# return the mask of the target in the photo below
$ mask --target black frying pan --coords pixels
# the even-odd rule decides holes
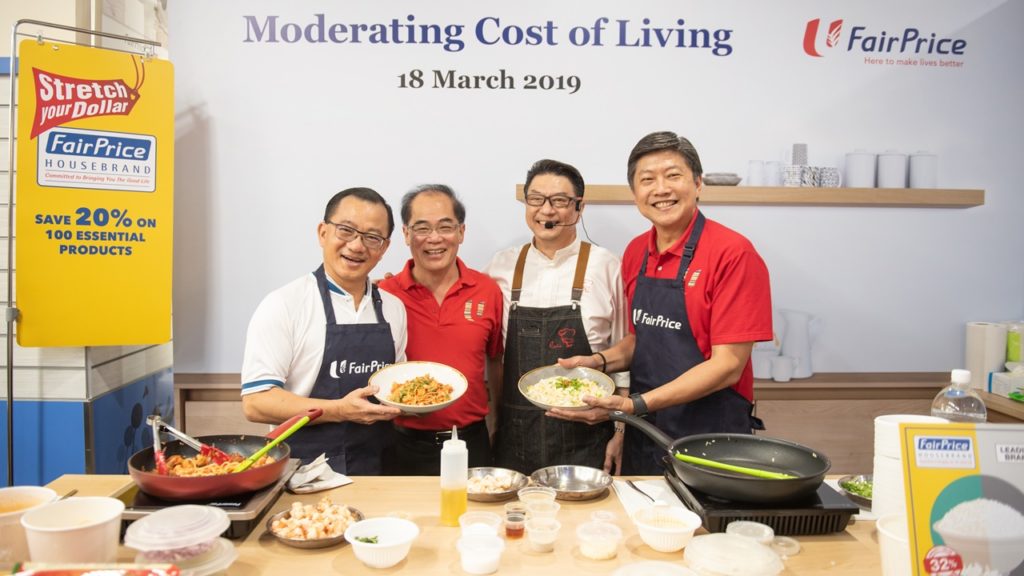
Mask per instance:
[[[730,500],[755,503],[776,503],[799,500],[808,497],[817,491],[831,465],[830,460],[822,453],[807,447],[784,440],[744,434],[697,434],[673,440],[654,425],[640,418],[617,411],[611,413],[611,418],[636,427],[667,451],[677,476],[687,485],[707,494]],[[791,479],[765,479],[687,463],[674,458],[677,452],[729,464],[786,473],[796,477]]]

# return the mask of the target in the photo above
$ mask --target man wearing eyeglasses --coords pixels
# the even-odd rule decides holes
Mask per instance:
[[[524,398],[516,383],[525,372],[555,363],[557,359],[577,355],[593,355],[601,369],[600,352],[626,335],[625,304],[619,259],[610,251],[581,240],[575,230],[583,212],[584,180],[575,166],[547,159],[534,162],[525,177],[525,219],[532,236],[531,242],[499,251],[485,270],[502,288],[505,317],[503,380],[495,446],[495,465],[530,473],[539,468],[556,465],[577,464],[603,469],[618,474],[623,434],[614,434],[611,421],[594,425],[551,418]],[[614,375],[623,396],[628,393],[628,374]]]
[[[397,473],[407,475],[436,475],[440,473],[439,454],[443,441],[451,437],[451,428],[457,425],[459,438],[466,441],[471,468],[491,465],[491,449],[485,418],[488,413],[488,393],[485,375],[489,368],[495,368],[502,352],[502,296],[499,288],[488,276],[467,267],[457,255],[465,233],[465,208],[450,187],[438,183],[417,187],[402,198],[401,213],[405,240],[412,255],[400,273],[379,283],[380,287],[402,299],[408,313],[408,359],[443,363],[457,369],[467,377],[468,389],[461,398],[446,408],[420,417],[400,417],[395,420]],[[494,382],[497,374],[495,370],[487,381]]]
[[[309,408],[322,408],[323,416],[296,432],[288,441],[293,455],[307,462],[324,453],[334,471],[350,475],[381,475],[384,471],[383,454],[393,452],[393,432],[389,421],[399,415],[400,410],[370,401],[377,388],[366,384],[371,373],[383,366],[406,359],[406,312],[402,301],[372,285],[367,278],[385,252],[395,225],[391,208],[377,192],[367,188],[351,188],[335,194],[327,204],[323,221],[318,224],[317,235],[324,256],[320,268],[270,293],[259,305],[249,324],[242,370],[242,401],[245,416],[251,421],[277,424]]]

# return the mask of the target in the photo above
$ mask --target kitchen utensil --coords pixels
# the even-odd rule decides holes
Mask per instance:
[[[507,500],[516,496],[517,492],[528,485],[529,479],[526,475],[514,470],[495,467],[477,467],[468,469],[469,480],[467,494],[469,500],[480,502],[497,502]],[[510,489],[493,492],[473,491],[474,478],[484,478],[488,476],[492,476],[504,485],[508,484]]]
[[[773,356],[770,361],[770,375],[773,380],[777,382],[789,382],[792,378],[796,363],[795,358],[788,356]]]
[[[655,499],[651,496],[638,487],[633,480],[626,480],[627,485],[644,496],[653,503],[655,502]]]
[[[168,475],[168,467],[166,463],[165,453],[161,447],[161,444],[159,432],[159,423],[155,420],[151,420],[150,423],[152,429],[153,443],[153,451],[156,473],[162,475]]]
[[[199,501],[256,491],[275,482],[288,470],[290,450],[286,442],[269,450],[268,455],[274,458],[274,462],[237,473],[212,476],[183,477],[157,474],[154,470],[153,448],[146,448],[136,453],[128,461],[129,474],[143,492],[161,499],[173,501]],[[210,445],[214,445],[229,453],[250,454],[265,446],[268,439],[274,439],[306,414],[302,413],[283,423],[265,436],[241,435],[224,435],[202,436],[197,440]],[[185,457],[195,456],[195,451],[177,439],[162,447],[167,456],[179,454]]]
[[[844,485],[852,482],[873,484],[873,476],[869,474],[866,475],[863,474],[859,475],[847,475],[840,478],[837,483],[840,493],[865,510],[871,510],[872,506],[872,498],[846,489]]]
[[[71,489],[66,493],[59,498],[59,500],[63,500],[75,495],[78,491],[78,489]]]
[[[345,531],[344,537],[351,545],[355,556],[366,565],[373,568],[389,568],[403,561],[408,554],[413,541],[419,536],[420,530],[417,524],[409,520],[389,517],[379,517],[364,520],[351,524]],[[366,542],[359,539],[376,537],[376,542]]]
[[[201,454],[207,457],[216,464],[223,464],[231,459],[230,455],[217,448],[200,442],[194,438],[175,428],[162,420],[159,415],[154,414],[147,417],[147,422],[165,430]]]
[[[547,378],[556,377],[587,379],[595,382],[609,395],[615,392],[615,383],[608,375],[597,370],[585,367],[564,368],[556,364],[543,366],[527,372],[519,379],[518,384],[519,391],[529,402],[538,407],[546,410],[557,408],[564,410],[579,411],[590,409],[588,405],[576,406],[556,406],[530,396],[527,392],[528,388]]]
[[[685,484],[713,496],[744,502],[770,503],[792,501],[807,497],[816,492],[831,464],[825,455],[802,445],[774,438],[742,434],[697,434],[673,440],[651,423],[635,416],[616,411],[610,414],[612,420],[624,422],[639,429],[668,452],[673,469]],[[772,469],[794,475],[789,479],[767,479],[695,465],[676,459],[675,453],[692,455],[734,465],[764,469]]]
[[[907,155],[894,150],[890,150],[878,156],[878,188],[906,188],[907,184]]]
[[[693,512],[681,507],[661,504],[639,509],[632,514],[632,518],[644,543],[659,552],[671,553],[683,549],[691,539],[696,529],[701,526],[701,518]]]
[[[795,476],[786,473],[769,471],[743,466],[739,466],[684,454],[678,452],[673,456],[678,460],[692,464],[725,470],[756,477],[771,479],[791,479]]]
[[[927,188],[935,188],[937,184],[937,155],[924,151],[918,151],[910,156],[909,167],[909,178],[910,188],[924,189]]]
[[[876,183],[876,155],[863,150],[857,150],[846,154],[844,179],[847,187],[854,188],[874,188]]]
[[[70,563],[111,563],[117,558],[122,513],[125,507],[121,500],[109,497],[77,497],[55,502],[28,510],[21,518],[20,523],[24,527],[31,560],[37,562]]]
[[[554,489],[556,493],[556,498],[562,500],[585,500],[597,498],[605,494],[612,482],[612,478],[602,470],[585,466],[573,465],[558,465],[539,469],[532,474],[531,478],[534,483]]]
[[[309,409],[305,415],[298,415],[297,421],[295,416],[285,422],[282,426],[286,425],[290,422],[294,422],[269,443],[254,453],[233,469],[235,473],[243,472],[255,463],[260,458],[309,422],[319,417],[324,412],[319,408]]]
[[[422,361],[410,361],[393,363],[373,373],[369,378],[368,383],[377,385],[379,389],[374,396],[382,404],[398,408],[407,414],[425,414],[437,411],[450,405],[461,397],[468,388],[468,382],[465,376],[458,370],[444,364]],[[418,377],[427,375],[443,384],[452,386],[452,390],[449,400],[435,404],[427,405],[417,405],[400,403],[388,400],[394,384],[406,382]]]

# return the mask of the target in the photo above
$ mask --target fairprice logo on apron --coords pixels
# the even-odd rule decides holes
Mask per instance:
[[[370,374],[389,365],[388,363],[375,360],[368,363],[355,363],[349,364],[347,360],[339,361],[331,361],[329,373],[332,378],[338,378],[346,373],[351,374]]]
[[[640,324],[674,330],[681,330],[681,322],[664,317],[663,315],[653,316],[640,309],[633,309],[633,322],[635,326]]]

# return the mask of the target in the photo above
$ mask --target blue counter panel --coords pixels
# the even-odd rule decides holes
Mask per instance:
[[[151,414],[159,414],[167,422],[174,426],[174,404],[173,371],[169,368],[163,371],[144,378],[95,399],[91,403],[91,411],[93,451],[93,472],[101,474],[127,474],[127,461],[134,453],[153,445],[151,428],[146,425],[146,417]]]
[[[16,400],[14,404],[14,481],[16,485],[40,485],[50,482],[64,473],[86,473],[86,458],[83,439],[86,427],[84,402],[76,401],[28,401]],[[0,447],[0,486],[7,485],[7,407],[4,399],[0,404],[0,437],[3,441]]]

